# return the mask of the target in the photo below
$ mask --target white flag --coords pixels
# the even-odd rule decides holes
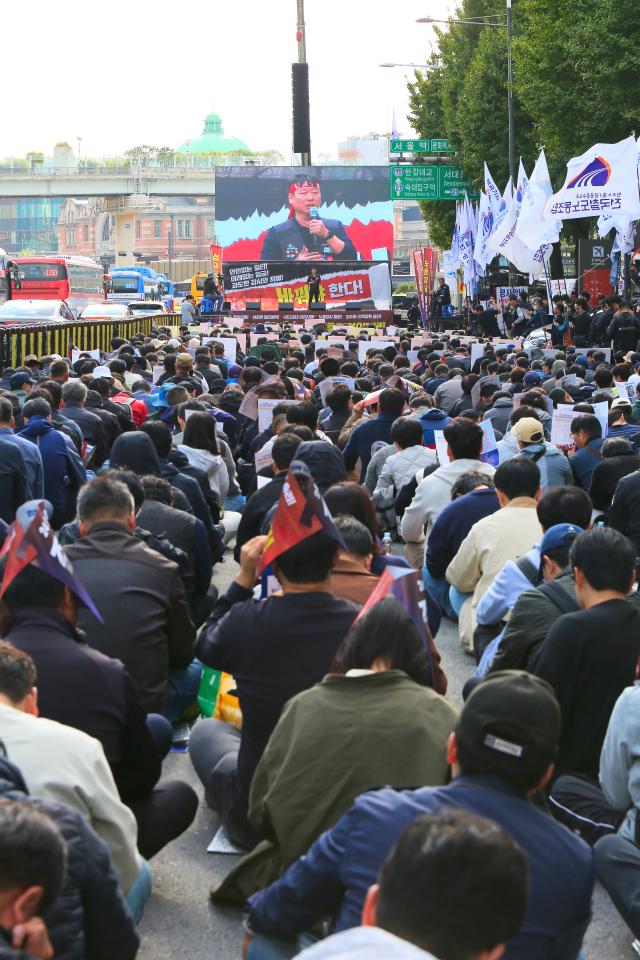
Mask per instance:
[[[529,275],[537,279],[544,268],[546,258],[550,252],[550,245],[543,245],[538,248],[530,248],[517,236],[519,219],[521,215],[523,202],[529,190],[530,184],[521,160],[519,166],[517,191],[512,204],[508,210],[500,229],[500,235],[496,237],[497,253],[507,258],[516,267],[518,271]]]
[[[471,228],[469,217],[468,201],[465,200],[461,206],[460,217],[459,247],[460,253],[460,266],[462,267],[464,283],[468,285],[472,282],[475,277],[475,271],[473,261],[473,244]]]
[[[485,189],[489,202],[494,221],[494,223],[498,212],[502,198],[499,190],[489,170],[488,166],[485,161],[484,166],[484,175]]]
[[[484,274],[487,264],[492,257],[488,250],[487,243],[493,227],[493,214],[491,208],[490,201],[485,191],[481,192],[479,208],[479,219],[477,232],[474,249],[474,259],[478,266],[481,273]]]
[[[511,177],[508,182],[503,193],[497,215],[495,216],[493,230],[488,242],[488,249],[494,253],[498,252],[500,244],[511,227],[512,223],[509,213],[514,202]]]
[[[517,237],[528,249],[535,250],[542,245],[556,242],[559,238],[562,222],[549,222],[543,220],[543,212],[546,201],[553,195],[545,153],[542,149],[528,183],[528,187],[523,194],[516,232]]]
[[[619,252],[623,256],[633,251],[634,247],[635,230],[636,224],[632,220],[627,226],[626,230],[617,230],[614,240],[611,253]]]
[[[543,217],[547,221],[581,218],[610,214],[617,217],[625,215],[628,221],[640,218],[640,200],[637,175],[638,151],[635,138],[631,136],[615,144],[597,143],[579,157],[573,158],[567,163],[567,175],[563,188],[546,201]]]

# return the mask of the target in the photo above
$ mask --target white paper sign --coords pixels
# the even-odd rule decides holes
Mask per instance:
[[[256,481],[257,479],[257,490],[261,489],[270,483],[272,478],[268,477],[261,476],[257,476]]]
[[[352,392],[355,387],[355,382],[353,378],[340,375],[338,376],[329,377],[319,383],[319,389],[322,405],[325,406],[327,394],[338,384],[345,384]]]
[[[93,350],[83,351],[76,349],[72,349],[72,355],[71,359],[73,364],[81,358],[81,354],[87,354],[93,359],[100,363],[101,357],[100,350]]]
[[[451,462],[448,453],[448,444],[443,431],[434,431],[434,435],[436,452],[440,465],[441,465]]]
[[[164,365],[160,364],[155,364],[152,368],[152,383],[155,385],[163,374],[165,373],[165,369]]]
[[[581,415],[579,411],[575,411],[573,405],[563,404],[558,404],[553,413],[552,418],[551,435],[550,439],[560,450],[568,450],[575,446],[571,432],[571,426],[573,419]]]
[[[300,401],[288,399],[284,400],[280,399],[258,399],[258,430],[260,433],[269,428],[273,418],[273,411],[276,406],[283,404],[294,404]]]
[[[358,358],[361,363],[365,361],[366,357],[367,351],[371,349],[383,350],[387,347],[394,346],[393,342],[389,340],[376,341],[359,341],[358,346]]]
[[[255,453],[254,460],[256,472],[257,473],[266,468],[271,466],[272,462],[272,449],[275,438],[271,438],[260,450]]]

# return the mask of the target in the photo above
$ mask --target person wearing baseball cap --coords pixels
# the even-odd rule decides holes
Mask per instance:
[[[530,793],[543,788],[552,776],[561,730],[561,712],[551,686],[526,672],[508,671],[495,674],[477,686],[465,704],[446,748],[454,779],[447,786],[398,791],[388,788],[362,794],[348,812],[270,887],[248,898],[247,922],[252,935],[279,937],[294,935],[333,912],[337,932],[358,925],[368,888],[376,882],[382,863],[404,829],[422,815],[455,808],[484,817],[502,827],[516,841],[526,858],[529,874],[529,897],[524,923],[507,945],[507,956],[539,960],[577,957],[591,914],[590,905],[595,873],[592,853],[586,845],[528,801]],[[461,920],[464,915],[464,904],[460,904]]]
[[[512,431],[518,442],[519,452],[518,456],[530,459],[537,463],[540,470],[542,490],[552,486],[559,486],[573,483],[573,477],[570,465],[567,459],[555,445],[544,438],[543,426],[540,421],[531,417],[524,417],[512,426]]]
[[[9,387],[11,392],[17,396],[19,401],[20,407],[22,407],[29,394],[37,382],[32,376],[31,372],[18,371],[10,377]]]

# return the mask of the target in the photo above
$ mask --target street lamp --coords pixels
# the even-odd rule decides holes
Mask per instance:
[[[463,24],[500,29],[506,28],[507,42],[507,63],[508,75],[507,84],[508,112],[509,172],[514,184],[516,179],[515,158],[515,134],[513,88],[512,49],[512,0],[506,0],[506,13],[481,17],[447,20],[429,17],[417,18],[416,23],[429,23]]]

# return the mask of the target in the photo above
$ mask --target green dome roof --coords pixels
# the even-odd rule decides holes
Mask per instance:
[[[234,151],[250,151],[245,143],[237,138],[225,136],[220,116],[212,112],[205,119],[205,125],[201,136],[186,141],[178,147],[178,152],[190,154],[201,154],[214,152],[227,153]]]

